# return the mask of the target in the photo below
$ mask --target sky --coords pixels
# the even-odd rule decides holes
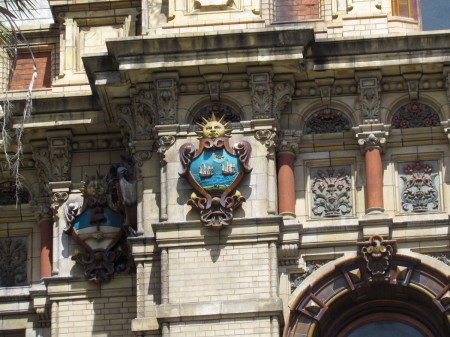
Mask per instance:
[[[423,30],[435,30],[450,29],[450,0],[421,0],[422,2]]]

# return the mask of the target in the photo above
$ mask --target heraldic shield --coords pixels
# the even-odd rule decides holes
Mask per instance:
[[[233,213],[235,209],[241,206],[245,199],[236,188],[245,174],[251,172],[252,168],[248,165],[251,154],[251,146],[246,140],[241,140],[231,148],[228,141],[231,131],[228,127],[228,123],[223,123],[223,117],[219,119],[213,114],[210,120],[204,119],[204,123],[198,125],[202,128],[198,133],[200,139],[198,149],[191,143],[186,143],[181,146],[179,151],[182,168],[180,175],[185,177],[201,196],[193,192],[188,204],[200,211],[201,219],[205,226],[219,229],[230,224],[233,218]]]
[[[128,169],[123,166],[113,166],[107,176],[103,177],[99,175],[86,178],[81,189],[83,199],[81,205],[78,200],[70,200],[63,206],[67,225],[64,231],[72,236],[79,245],[84,248],[84,252],[77,253],[71,258],[84,268],[85,277],[91,281],[100,282],[109,280],[115,274],[123,274],[129,272],[132,265],[132,259],[126,239],[127,236],[134,236],[135,230],[135,207],[136,199],[135,184],[131,177]]]

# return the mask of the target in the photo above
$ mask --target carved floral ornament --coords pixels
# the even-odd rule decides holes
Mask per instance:
[[[311,210],[314,217],[329,218],[352,215],[352,190],[351,177],[349,172],[351,168],[344,166],[334,166],[336,167],[322,168],[311,168],[311,190],[312,208]]]
[[[419,128],[420,127],[433,127],[440,126],[440,119],[438,114],[429,106],[425,104],[421,103],[417,101],[411,101],[411,102],[403,106],[397,110],[394,114],[392,118],[391,124],[393,129]]]
[[[417,161],[410,163],[399,163],[399,181],[401,209],[403,213],[436,211],[440,210],[440,186],[437,161]]]
[[[335,109],[329,108],[325,108],[315,113],[309,117],[305,124],[304,131],[305,134],[314,134],[333,133],[337,133],[348,132],[352,130],[352,124],[349,118],[340,111]]]
[[[67,225],[64,230],[67,234],[71,234],[74,239],[85,251],[78,253],[71,257],[84,269],[85,278],[95,282],[101,282],[109,280],[115,274],[128,273],[132,265],[132,261],[125,237],[134,235],[136,227],[136,217],[135,212],[136,194],[135,183],[128,167],[120,165],[111,167],[110,173],[103,177],[99,175],[87,178],[83,184],[81,205],[75,200],[69,200],[64,206],[65,219]]]
[[[245,199],[236,188],[245,174],[249,173],[253,169],[248,165],[251,154],[251,145],[245,140],[240,141],[231,148],[228,139],[232,133],[228,123],[224,123],[224,117],[217,119],[214,113],[210,119],[203,119],[203,123],[199,125],[202,129],[198,133],[200,139],[198,149],[191,143],[186,143],[181,146],[179,151],[182,168],[180,176],[186,177],[189,182],[200,195],[193,193],[187,203],[200,212],[200,219],[205,226],[219,229],[231,224],[234,210],[241,206]]]

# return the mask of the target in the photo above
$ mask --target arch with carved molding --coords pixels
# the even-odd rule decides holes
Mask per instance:
[[[424,331],[429,331],[432,337],[444,337],[449,335],[450,331],[450,267],[437,259],[426,255],[410,252],[400,254],[393,251],[392,257],[386,269],[386,274],[381,277],[374,277],[363,254],[350,254],[328,263],[314,272],[302,282],[290,297],[289,304],[290,312],[284,330],[283,337],[317,337],[321,336],[334,337],[342,337],[354,321],[368,322],[363,318],[383,312],[388,312],[406,317],[406,322],[412,326],[422,326]],[[424,336],[429,337],[425,332]]]
[[[233,123],[237,123],[241,121],[246,119],[243,110],[239,105],[232,101],[228,99],[224,98],[219,101],[209,101],[201,100],[193,105],[188,111],[189,112],[186,116],[185,123],[188,124],[194,124],[198,121],[200,116],[206,112],[207,117],[211,115],[207,113],[214,111],[214,112],[219,111],[216,117],[221,117],[223,112],[225,115],[225,121]]]
[[[424,94],[422,94],[419,99],[412,99],[408,96],[404,96],[394,101],[386,110],[386,114],[384,118],[386,124],[391,124],[392,128],[395,129],[393,122],[394,117],[398,114],[399,110],[408,106],[413,102],[417,102],[425,106],[426,108],[431,110],[436,113],[439,119],[438,123],[436,123],[436,126],[440,126],[440,121],[447,121],[446,105],[448,104],[443,104],[434,98]]]

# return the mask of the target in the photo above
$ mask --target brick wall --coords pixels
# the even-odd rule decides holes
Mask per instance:
[[[52,306],[52,336],[74,337],[89,336],[109,337],[116,336],[131,336],[131,320],[136,317],[136,298],[133,296],[116,296],[118,297],[100,298],[96,298],[68,301],[62,301]],[[57,322],[54,322],[55,316],[57,317]]]
[[[275,7],[275,17],[277,22],[300,21],[304,21],[317,19],[320,17],[319,12],[320,0],[276,0]]]
[[[31,54],[27,53],[23,53],[18,55],[15,69],[14,70],[10,90],[27,90],[29,86],[33,71],[33,64]],[[34,54],[37,67],[37,77],[34,83],[34,89],[43,88],[51,88],[51,52],[41,52]]]
[[[169,302],[173,304],[193,302],[246,299],[251,298],[268,298],[270,289],[269,266],[269,251],[267,243],[249,245],[230,245],[224,246],[212,245],[204,247],[170,248],[169,253]]]

